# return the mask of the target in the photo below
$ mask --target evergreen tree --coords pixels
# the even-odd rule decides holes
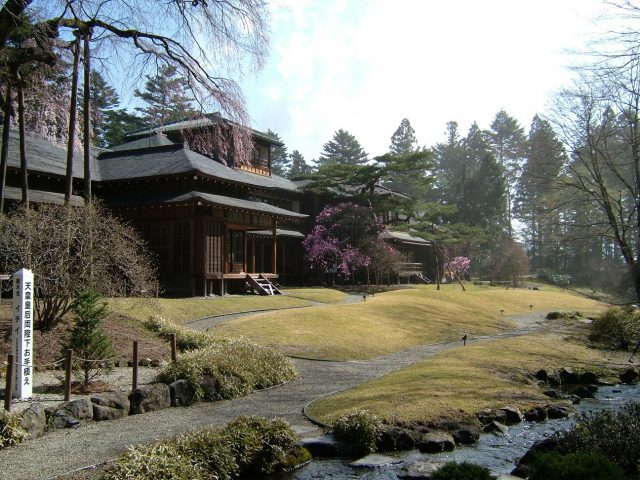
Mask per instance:
[[[351,134],[345,130],[339,129],[334,135],[332,140],[324,144],[322,152],[318,161],[319,165],[326,164],[351,165],[361,165],[367,162],[368,154],[362,148],[357,139]]]
[[[415,132],[407,118],[404,118],[394,133],[391,138],[391,143],[389,147],[391,153],[398,155],[402,155],[417,150],[417,140],[415,136]]]
[[[512,206],[515,190],[522,166],[526,141],[524,130],[519,124],[517,120],[509,116],[504,110],[500,110],[496,115],[488,133],[494,156],[504,169],[507,180],[506,203],[506,220],[508,235],[512,238]]]
[[[102,329],[102,323],[108,312],[107,303],[101,301],[100,295],[90,290],[84,290],[78,295],[72,310],[75,316],[74,323],[69,338],[61,344],[63,353],[69,349],[73,350],[75,355],[80,358],[79,363],[84,375],[84,384],[88,385],[100,372],[108,368],[109,362],[97,362],[96,360],[110,359],[116,355],[111,339]]]
[[[119,109],[115,110],[105,110],[105,120],[103,140],[106,147],[112,147],[123,143],[125,139],[125,134],[145,127],[147,124],[144,119],[132,113],[127,112],[125,109]]]
[[[192,105],[193,99],[188,93],[188,85],[186,80],[178,75],[177,70],[169,65],[160,68],[157,75],[152,77],[147,74],[144,92],[136,89],[134,95],[144,101],[147,105],[145,108],[135,108],[142,113],[145,121],[149,126],[154,127],[181,120],[194,113]]]
[[[525,161],[522,172],[518,182],[514,209],[514,213],[526,226],[525,232],[527,245],[534,269],[545,268],[555,269],[555,258],[560,253],[557,249],[558,236],[557,227],[559,220],[558,211],[555,207],[556,203],[556,193],[554,186],[566,158],[563,145],[557,137],[550,124],[536,115],[533,120],[528,138]]]
[[[466,168],[466,151],[458,131],[458,125],[456,121],[447,122],[446,138],[445,142],[437,144],[434,148],[434,158],[435,164],[434,173],[435,181],[434,200],[447,205],[457,205],[462,194],[462,186],[465,182]]]
[[[481,226],[497,232],[501,230],[503,225],[505,197],[507,188],[502,166],[496,160],[492,154],[487,154],[479,161],[479,168],[471,174],[464,186],[465,209],[459,211],[459,220],[470,226]]]
[[[98,71],[92,70],[90,76],[90,99],[91,111],[90,111],[92,135],[92,143],[97,146],[106,147],[108,142],[105,139],[105,131],[107,123],[107,112],[112,111],[119,105],[119,98],[116,90],[105,81],[103,77]],[[84,100],[83,90],[79,95],[79,109],[82,111]],[[82,113],[81,117],[85,117]]]
[[[274,145],[271,149],[271,170],[273,174],[281,176],[286,176],[291,166],[291,160],[287,152],[287,149],[282,140],[277,133],[270,130],[270,129],[266,133],[266,134],[281,144],[279,145]]]
[[[312,166],[306,163],[304,158],[298,150],[294,150],[290,155],[290,167],[287,173],[287,178],[293,180],[301,178],[312,173],[313,169]]]

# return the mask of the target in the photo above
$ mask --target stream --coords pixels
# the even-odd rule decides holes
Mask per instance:
[[[548,437],[557,431],[569,428],[575,422],[573,417],[542,422],[525,422],[510,426],[508,434],[502,437],[491,434],[483,434],[477,444],[469,446],[459,446],[454,451],[437,454],[425,454],[415,450],[400,452],[392,452],[388,455],[399,461],[398,465],[374,468],[354,468],[349,465],[353,459],[338,459],[316,460],[285,477],[289,480],[338,479],[394,480],[401,478],[406,472],[403,467],[416,463],[429,463],[455,461],[460,462],[469,462],[487,467],[495,474],[507,474],[511,472],[519,458],[538,440]],[[601,386],[596,394],[596,399],[583,399],[576,407],[576,413],[593,412],[608,409],[615,410],[631,400],[640,401],[640,384],[635,385]]]

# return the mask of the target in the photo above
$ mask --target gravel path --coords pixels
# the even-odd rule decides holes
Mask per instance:
[[[202,403],[186,408],[173,408],[108,422],[90,422],[77,429],[56,430],[42,437],[8,449],[0,450],[0,479],[24,480],[48,479],[86,466],[103,463],[116,458],[130,445],[145,444],[157,439],[208,426],[221,426],[242,414],[254,414],[269,418],[279,417],[286,420],[303,436],[315,435],[321,431],[303,415],[303,408],[310,401],[343,389],[354,387],[361,383],[414,363],[420,359],[436,355],[450,349],[460,347],[461,341],[421,346],[368,361],[332,362],[292,359],[299,373],[295,380],[285,385],[267,390],[255,392],[249,396],[231,400],[209,403]],[[541,314],[531,314],[511,318],[516,321],[517,328],[508,333],[469,338],[469,344],[491,341],[500,338],[522,335],[540,328]]]

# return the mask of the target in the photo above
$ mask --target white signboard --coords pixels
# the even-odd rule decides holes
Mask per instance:
[[[32,398],[33,368],[34,363],[33,356],[33,312],[34,290],[33,273],[25,268],[13,273],[12,279],[13,287],[13,314],[12,343],[16,366],[15,373],[15,386],[13,396],[22,399]]]

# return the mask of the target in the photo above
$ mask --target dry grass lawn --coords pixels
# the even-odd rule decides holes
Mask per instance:
[[[506,405],[516,405],[525,410],[535,405],[547,404],[550,400],[528,376],[542,367],[551,370],[564,366],[606,369],[609,364],[605,353],[568,342],[555,333],[543,333],[521,337],[498,340],[475,346],[460,347],[344,392],[314,402],[310,408],[310,413],[328,424],[341,415],[356,409],[368,409],[383,419],[404,422],[458,419],[462,416],[473,414],[485,408],[499,408]]]
[[[604,304],[552,288],[541,290],[495,288],[469,285],[465,293],[459,286],[446,285],[438,292],[434,286],[423,286],[368,296],[367,301],[354,304],[326,306],[318,308],[275,312],[233,320],[216,328],[216,333],[232,336],[243,335],[259,343],[277,346],[290,355],[317,359],[340,360],[353,360],[373,358],[419,345],[458,339],[465,333],[472,335],[496,333],[514,328],[507,315],[528,313],[532,304],[534,313],[555,310],[578,310],[589,314],[604,309]],[[504,310],[504,318],[499,310]]]

